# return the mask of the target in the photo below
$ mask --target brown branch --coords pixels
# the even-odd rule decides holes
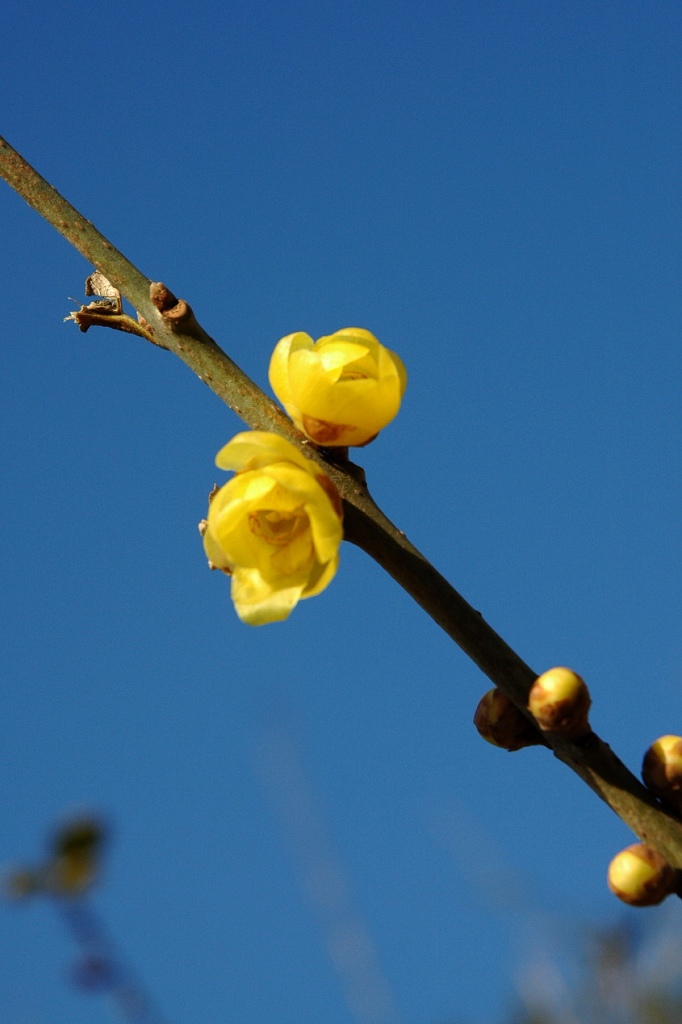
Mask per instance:
[[[163,285],[153,285],[15,151],[0,138],[0,175],[94,265],[140,312],[155,341],[177,354],[213,391],[253,429],[273,431],[294,443],[302,452],[319,463],[334,482],[344,501],[346,538],[369,554],[403,587],[499,688],[525,712],[529,689],[537,675],[435,569],[375,505],[365,485],[362,471],[350,463],[342,463],[314,448],[296,430],[279,408],[248,378],[199,325],[186,301],[176,299]],[[642,840],[660,851],[670,864],[682,870],[682,822],[663,810],[648,790],[629,771],[604,742],[592,733],[579,744],[547,733],[546,738],[555,755],[575,771]]]

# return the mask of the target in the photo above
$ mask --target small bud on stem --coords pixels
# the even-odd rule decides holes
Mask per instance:
[[[588,713],[591,701],[588,689],[582,678],[568,668],[558,667],[546,672],[537,678],[530,690],[528,708],[542,730],[562,734],[574,740],[578,740],[590,734],[591,730],[588,720]]]
[[[673,735],[665,735],[656,740],[647,751],[644,757],[642,769],[642,778],[649,789],[667,805],[678,813],[682,813],[682,737]]]
[[[501,690],[495,688],[488,691],[481,699],[476,709],[473,721],[476,728],[482,737],[491,744],[512,751],[528,746],[540,744],[544,742],[539,731],[532,723]]]
[[[643,844],[637,843],[626,848],[614,857],[609,866],[607,878],[609,888],[620,899],[627,904],[640,907],[657,905],[669,895],[677,891],[678,884],[677,873],[658,852]]]

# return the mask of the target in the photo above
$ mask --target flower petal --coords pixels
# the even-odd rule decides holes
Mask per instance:
[[[304,589],[302,585],[285,588],[275,589],[265,582],[256,570],[237,568],[232,576],[231,595],[237,614],[242,621],[250,625],[259,625],[285,620],[298,602]]]
[[[308,472],[314,464],[304,456],[287,440],[274,433],[259,431],[246,431],[237,435],[219,451],[216,457],[216,465],[223,469],[230,469],[236,472],[242,472],[259,469],[274,462],[281,461],[291,462]]]
[[[223,549],[214,537],[210,528],[208,526],[203,537],[204,548],[208,561],[217,569],[231,571],[232,566]]]
[[[292,353],[303,349],[312,349],[314,343],[312,338],[304,332],[296,332],[281,339],[275,347],[271,359],[269,367],[269,381],[273,391],[281,403],[286,407],[292,403],[289,378],[289,361]]]
[[[312,574],[302,595],[303,598],[315,596],[324,590],[329,584],[334,577],[338,568],[339,560],[338,554],[323,566],[318,563],[318,571]]]

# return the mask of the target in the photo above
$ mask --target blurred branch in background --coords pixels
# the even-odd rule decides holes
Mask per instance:
[[[587,927],[577,934],[575,926],[556,925],[554,932],[554,949],[540,933],[535,936],[537,944],[535,951],[525,959],[517,973],[517,988],[521,1005],[511,1017],[512,1024],[678,1024],[682,1017],[682,915],[678,903],[670,903],[656,915],[626,917],[619,926],[608,928]]]
[[[583,917],[570,917],[553,909],[552,893],[544,894],[510,863],[500,845],[486,827],[459,802],[437,816],[432,829],[436,840],[451,852],[468,885],[469,893],[482,909],[493,913],[506,934],[514,966],[511,971],[510,986],[515,992],[513,1005],[504,1024],[678,1024],[682,1019],[682,904],[672,900],[646,915],[628,909],[616,925],[601,926]],[[455,1017],[446,1024],[461,1024]]]
[[[34,896],[44,896],[51,900],[59,916],[79,948],[79,955],[69,971],[69,981],[80,990],[108,995],[114,1010],[123,1020],[140,1024],[166,1024],[130,967],[120,957],[101,919],[87,899],[91,888],[99,877],[107,832],[101,820],[93,816],[84,816],[65,822],[53,835],[47,860],[35,867],[24,867],[7,872],[4,889],[10,898],[21,900]]]
[[[359,910],[354,904],[350,879],[332,844],[321,809],[291,731],[283,722],[277,722],[264,731],[257,767],[259,776],[283,823],[288,844],[295,860],[304,894],[318,920],[327,952],[341,984],[347,1005],[357,1024],[404,1024],[386,976],[381,968],[374,942]]]
[[[630,912],[618,926],[604,928],[569,919],[538,907],[538,896],[508,864],[485,828],[457,808],[436,824],[435,835],[451,849],[471,887],[509,929],[510,945],[519,965],[515,972],[516,1005],[504,1024],[678,1024],[682,1019],[682,906],[676,900],[645,916]],[[281,817],[300,876],[302,889],[319,922],[327,952],[340,981],[350,1013],[357,1024],[402,1024],[402,1019],[365,922],[353,899],[350,880],[334,849],[322,814],[291,730],[279,722],[265,731],[256,768]],[[15,901],[41,895],[50,899],[80,952],[67,974],[71,984],[82,991],[107,995],[117,1017],[132,1024],[167,1024],[129,966],[122,959],[87,896],[100,874],[106,832],[100,820],[90,816],[69,821],[55,832],[47,859],[37,866],[14,869],[6,874],[5,891]]]

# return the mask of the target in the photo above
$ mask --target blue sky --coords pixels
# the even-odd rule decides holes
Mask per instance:
[[[532,667],[568,664],[584,675],[593,693],[593,725],[636,772],[649,742],[680,727],[680,337],[682,12],[675,2],[424,2],[120,4],[112,10],[40,1],[1,12],[3,135],[148,275],[190,301],[205,329],[265,388],[270,350],[281,336],[300,329],[318,337],[348,325],[367,327],[404,359],[410,382],[399,418],[359,457],[377,502]],[[38,859],[48,827],[71,807],[95,807],[113,823],[106,872],[93,902],[172,1024],[366,1023],[346,1000],[349,979],[328,951],[344,928],[364,938],[372,981],[390,993],[387,1024],[498,1024],[513,995],[513,975],[539,918],[568,923],[617,921],[624,913],[605,888],[605,866],[631,835],[585,786],[542,750],[505,754],[482,743],[470,721],[487,681],[404,593],[360,552],[345,545],[339,575],[324,594],[299,606],[288,623],[250,630],[233,615],[225,580],[207,572],[196,527],[217,472],[213,455],[242,425],[179,361],[139,340],[62,323],[91,268],[8,188],[0,185],[0,254],[3,580],[0,859]],[[82,1024],[106,1017],[103,1005],[69,987],[63,977],[74,952],[48,905],[0,908],[7,946],[0,972],[0,999],[7,1024]],[[310,881],[321,864],[343,881],[326,904]]]

